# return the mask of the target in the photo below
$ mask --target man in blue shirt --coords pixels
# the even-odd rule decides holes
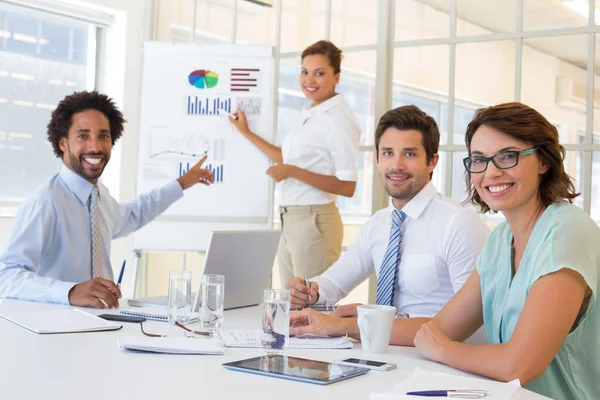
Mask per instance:
[[[98,180],[110,159],[112,147],[122,134],[125,120],[113,101],[105,95],[94,92],[79,92],[68,96],[59,103],[48,126],[48,139],[57,157],[62,158],[64,164],[59,172],[40,188],[22,205],[14,219],[13,227],[5,252],[0,257],[0,297],[95,307],[118,307],[121,292],[114,283],[110,257],[110,240],[127,235],[151,221],[182,196],[184,190],[198,183],[209,185],[214,181],[210,170],[201,168],[206,156],[179,179],[120,205]]]

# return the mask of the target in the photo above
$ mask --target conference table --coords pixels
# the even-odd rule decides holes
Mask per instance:
[[[360,343],[356,342],[353,349],[306,350],[288,350],[285,355],[328,361],[349,357],[373,359],[397,364],[397,368],[387,372],[371,371],[362,376],[323,386],[228,370],[223,367],[222,363],[264,355],[262,349],[242,348],[225,348],[225,355],[172,355],[122,351],[117,346],[117,338],[126,335],[142,335],[139,324],[123,323],[123,328],[116,331],[46,335],[33,333],[0,317],[0,399],[171,399],[175,400],[194,399],[280,399],[292,400],[323,399],[368,399],[371,393],[388,391],[397,383],[407,378],[417,366],[430,371],[467,376],[469,375],[444,365],[427,360],[413,347],[390,346],[386,354],[369,355],[362,352]],[[260,329],[260,306],[225,311],[224,329]],[[146,321],[144,330],[155,333],[165,333],[171,336],[184,336],[181,329],[163,322]],[[537,400],[546,398],[521,388],[514,398],[520,400]],[[108,311],[85,309],[96,314]],[[44,304],[39,306],[56,308],[61,306]],[[114,314],[118,310],[108,310]]]

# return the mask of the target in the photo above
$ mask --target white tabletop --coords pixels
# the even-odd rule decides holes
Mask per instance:
[[[355,343],[353,349],[319,350],[288,350],[285,355],[328,361],[349,357],[373,359],[398,364],[397,369],[387,372],[371,371],[365,375],[329,385],[322,386],[227,370],[220,364],[263,355],[262,349],[242,349],[226,348],[223,356],[168,355],[120,351],[117,346],[117,337],[125,335],[141,335],[139,324],[124,323],[120,331],[48,335],[36,334],[0,318],[0,398],[37,399],[200,399],[270,399],[274,397],[287,400],[332,398],[339,399],[369,399],[370,393],[386,391],[410,375],[416,366],[432,371],[468,375],[449,367],[424,359],[415,348],[390,346],[387,354],[367,355],[362,353],[360,343]],[[260,329],[260,307],[225,311],[224,329]],[[148,321],[143,324],[146,331],[183,336],[183,331],[166,323]],[[525,400],[538,400],[544,397],[522,389],[515,398]],[[95,313],[107,312],[94,309]],[[57,305],[39,305],[53,307]]]

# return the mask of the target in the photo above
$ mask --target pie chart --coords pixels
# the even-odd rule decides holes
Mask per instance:
[[[218,74],[212,71],[206,70],[195,70],[189,74],[188,78],[190,85],[200,89],[208,89],[212,88],[217,85],[218,81]]]

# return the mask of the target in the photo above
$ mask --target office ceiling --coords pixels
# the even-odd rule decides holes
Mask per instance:
[[[516,24],[516,0],[457,0],[457,16],[461,19],[472,23],[489,32],[507,32],[514,31]],[[548,30],[560,28],[571,28],[584,26],[587,22],[587,18],[565,6],[561,0],[523,0],[523,31],[529,31]],[[587,35],[567,36],[525,39],[525,44],[586,69],[587,59]],[[418,0],[422,3],[444,12],[449,12],[450,0]],[[460,29],[456,34],[461,35]],[[473,35],[472,30],[468,34]],[[596,71],[600,72],[598,66]]]

